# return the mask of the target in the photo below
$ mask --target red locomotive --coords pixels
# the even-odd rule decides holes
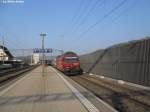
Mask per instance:
[[[73,52],[68,52],[64,53],[64,54],[57,57],[56,60],[56,65],[57,69],[58,69],[63,72],[67,74],[82,74],[82,70],[80,66],[80,64],[79,57]]]

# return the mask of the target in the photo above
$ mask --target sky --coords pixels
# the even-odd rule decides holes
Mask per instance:
[[[92,52],[99,49],[103,49],[118,43],[126,42],[143,38],[150,35],[150,0],[21,0],[23,3],[8,3],[8,0],[0,0],[0,41],[2,44],[2,37],[4,37],[5,44],[8,48],[13,49],[41,48],[41,40],[40,33],[46,33],[45,42],[45,47],[48,48],[62,49],[65,51],[73,51],[79,54],[84,54]]]

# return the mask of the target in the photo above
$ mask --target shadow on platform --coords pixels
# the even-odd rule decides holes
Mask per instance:
[[[45,102],[56,101],[60,101],[73,100],[77,99],[73,93],[55,93],[53,94],[41,94],[35,95],[19,96],[1,96],[0,99],[0,107],[2,106],[15,105],[29,103],[34,103],[32,102],[37,103]],[[82,94],[86,94],[86,97],[91,97],[87,94],[89,93],[84,92],[86,93],[83,92]]]

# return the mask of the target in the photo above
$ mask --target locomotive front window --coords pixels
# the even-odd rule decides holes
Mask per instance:
[[[79,58],[77,57],[65,57],[64,60],[66,62],[78,62],[79,60]]]

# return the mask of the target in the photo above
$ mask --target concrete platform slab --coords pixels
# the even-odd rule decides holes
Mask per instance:
[[[88,111],[85,107],[77,98],[72,92],[61,78],[57,75],[55,71],[53,71],[49,66],[46,70],[44,74],[44,76],[42,76],[41,71],[42,71],[41,67],[36,68],[36,69],[29,73],[24,77],[19,80],[7,88],[0,92],[0,112],[86,112]]]

